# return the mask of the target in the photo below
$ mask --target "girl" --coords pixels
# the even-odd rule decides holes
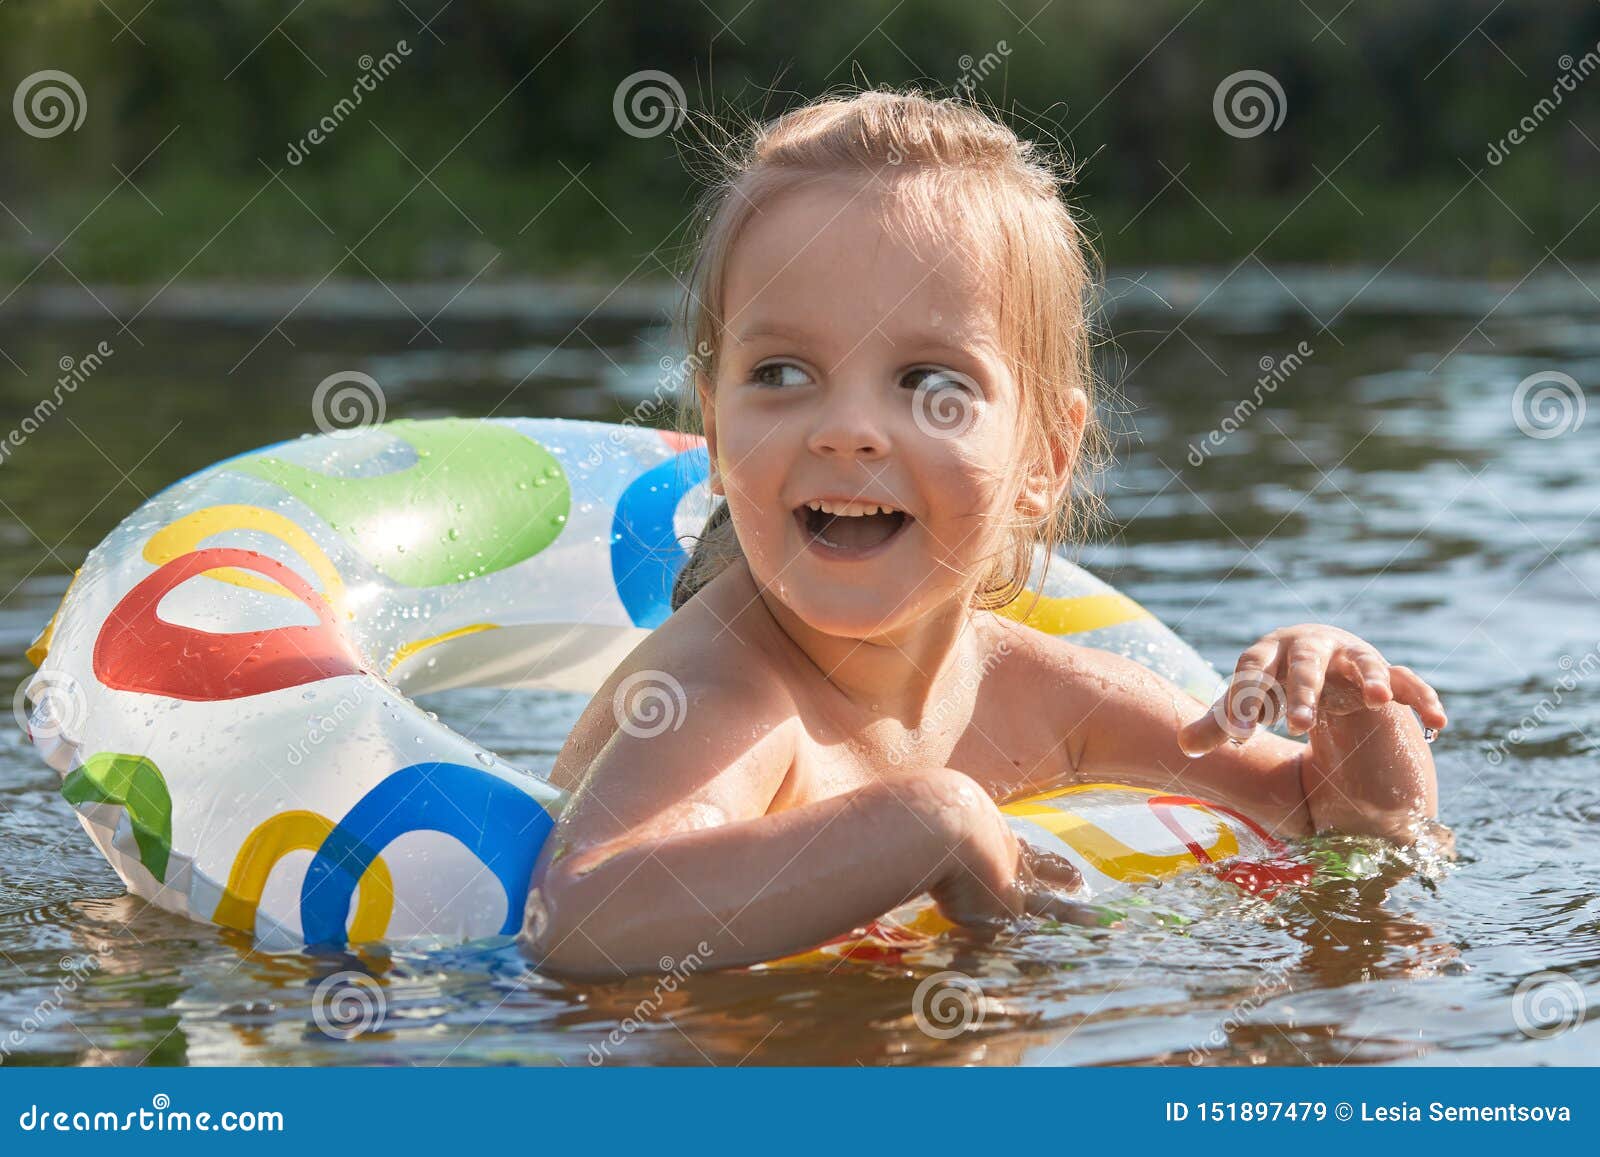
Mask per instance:
[[[1086,248],[1053,175],[1012,132],[968,104],[872,91],[801,108],[764,127],[712,199],[688,297],[688,344],[705,356],[694,381],[719,505],[680,583],[678,611],[627,658],[584,712],[552,771],[554,783],[575,793],[536,869],[522,942],[543,972],[612,979],[694,951],[716,968],[750,964],[805,949],[864,924],[925,891],[955,923],[988,929],[1029,914],[1081,920],[1076,871],[1017,844],[994,801],[1078,781],[1123,782],[1230,803],[1285,838],[1331,828],[1407,841],[1436,807],[1435,771],[1420,725],[1445,726],[1440,700],[1423,680],[1343,630],[1312,624],[1274,630],[1242,653],[1225,697],[1211,709],[1131,660],[1064,642],[993,612],[1021,594],[1037,544],[1066,540],[1091,507],[1084,485],[1105,439],[1093,416]],[[626,714],[627,690],[659,689],[670,713],[647,728]],[[1284,717],[1305,745],[1256,730]]]

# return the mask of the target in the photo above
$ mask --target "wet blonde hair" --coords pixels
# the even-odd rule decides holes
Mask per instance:
[[[974,603],[989,610],[1008,606],[1027,588],[1036,546],[1079,542],[1104,512],[1093,482],[1109,460],[1109,440],[1096,416],[1097,393],[1092,366],[1094,255],[1061,195],[1069,176],[1042,157],[1033,145],[971,103],[908,91],[869,91],[817,100],[756,128],[734,149],[720,151],[721,172],[707,190],[698,213],[699,233],[681,323],[695,381],[710,390],[723,337],[723,294],[732,250],[749,219],[779,195],[821,178],[854,176],[881,183],[913,223],[943,232],[962,227],[989,243],[985,254],[999,274],[1003,349],[1020,388],[1025,471],[1052,471],[1052,449],[1074,439],[1064,400],[1072,387],[1085,391],[1090,407],[1061,500],[1043,517],[1017,516],[978,587]],[[672,602],[675,609],[742,555],[726,501],[715,507],[675,585]],[[697,391],[691,388],[680,428],[686,433],[703,432]]]

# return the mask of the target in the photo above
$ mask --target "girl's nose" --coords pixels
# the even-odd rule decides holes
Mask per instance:
[[[882,420],[872,413],[869,406],[859,401],[848,401],[833,397],[824,401],[809,440],[809,448],[818,455],[875,459],[883,457],[890,449],[890,440]]]

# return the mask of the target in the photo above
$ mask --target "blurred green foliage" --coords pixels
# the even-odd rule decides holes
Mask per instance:
[[[915,83],[942,94],[968,90],[1028,134],[1069,152],[1081,166],[1074,194],[1113,266],[1242,260],[1356,262],[1519,275],[1551,246],[1568,262],[1600,257],[1600,228],[1589,218],[1600,172],[1600,75],[1585,79],[1497,166],[1485,156],[1600,40],[1600,7],[1588,0],[1379,3],[1078,0],[914,0],[816,6],[785,0],[310,0],[298,5],[260,0],[14,0],[0,8],[0,79],[8,96],[40,69],[68,71],[84,88],[88,113],[80,129],[37,140],[0,118],[0,275],[14,279],[163,282],[172,276],[271,280],[366,276],[467,278],[494,259],[485,277],[626,273],[660,277],[677,265],[696,172],[709,162],[693,126],[765,116],[835,87]],[[668,72],[685,90],[691,126],[647,139],[621,132],[612,108],[619,83],[644,69]],[[1284,90],[1281,128],[1242,140],[1220,130],[1212,98],[1223,78],[1246,68],[1271,74]],[[378,59],[404,41],[410,53],[297,165],[288,153],[356,84],[366,55]]]

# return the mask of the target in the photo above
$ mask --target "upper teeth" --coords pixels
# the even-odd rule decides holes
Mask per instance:
[[[836,502],[821,500],[811,500],[805,504],[809,509],[836,516],[865,516],[880,513],[894,513],[898,510],[890,506],[858,501]]]

